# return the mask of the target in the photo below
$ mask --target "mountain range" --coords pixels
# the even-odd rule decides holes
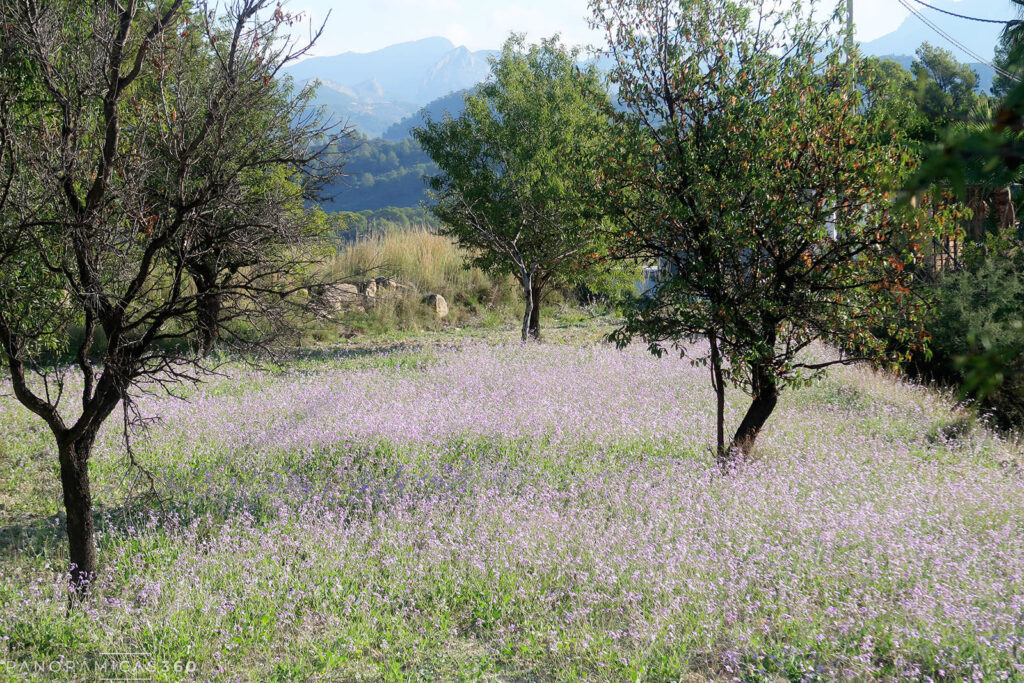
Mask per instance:
[[[471,87],[486,78],[489,71],[488,58],[498,52],[493,50],[472,52],[444,38],[435,37],[390,46],[370,53],[345,53],[333,56],[309,58],[290,67],[287,71],[297,83],[320,82],[316,100],[339,120],[351,123],[367,136],[378,137],[391,125],[413,114],[432,101],[456,91]]]
[[[939,10],[990,20],[1008,20],[1016,18],[1008,0],[975,0],[956,2],[949,0],[928,0],[934,9],[911,2],[923,17],[963,45],[968,51],[958,48],[916,16],[908,15],[896,30],[879,38],[859,45],[863,54],[890,58],[909,69],[914,59],[914,53],[920,45],[926,42],[951,51],[956,59],[969,64],[979,76],[978,88],[986,93],[990,90],[995,73],[987,63],[977,61],[978,56],[990,62],[1003,25],[992,23],[971,21],[950,16]]]
[[[297,82],[319,81],[317,100],[337,120],[353,124],[365,138],[347,166],[348,178],[334,186],[324,206],[330,210],[358,211],[393,206],[415,206],[426,195],[422,175],[436,173],[436,167],[410,139],[409,130],[428,119],[440,119],[445,113],[460,114],[464,95],[487,77],[489,70],[488,58],[498,53],[494,50],[472,52],[443,38],[430,38],[391,46],[371,53],[350,53],[306,59],[287,70]],[[969,62],[979,76],[979,89],[989,90],[994,73],[988,65],[957,49],[912,14],[892,33],[861,45],[863,54],[890,58],[909,69],[918,47],[925,42],[952,50],[957,60]],[[922,14],[985,60],[991,61],[1001,26],[960,20],[921,6]],[[974,0],[959,2],[948,0],[928,0],[937,8],[983,18],[1008,19],[1014,17],[1008,0]]]
[[[446,110],[457,114],[461,107],[462,93],[485,79],[489,71],[488,58],[497,54],[497,50],[471,51],[440,36],[393,45],[370,53],[347,52],[333,56],[309,58],[287,69],[297,83],[320,82],[316,101],[338,120],[350,123],[366,136],[397,140],[407,138],[409,128],[422,122],[426,114],[438,119]],[[929,0],[936,9],[915,5],[922,15],[986,61],[991,60],[1001,27],[997,24],[973,22],[945,15],[941,10],[990,19],[1009,19],[1014,17],[1008,0],[975,0],[956,2],[952,0]],[[909,15],[895,31],[861,45],[862,52],[869,55],[889,57],[909,68],[916,48],[925,42],[951,50],[957,59],[969,63],[979,75],[979,87],[986,92],[990,87],[994,73],[990,67],[954,46],[914,15]]]

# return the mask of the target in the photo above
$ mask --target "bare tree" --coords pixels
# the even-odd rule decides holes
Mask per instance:
[[[206,348],[220,331],[229,330],[234,340],[262,346],[285,330],[316,260],[313,224],[303,202],[319,179],[337,169],[337,140],[347,132],[324,125],[308,107],[308,91],[292,95],[280,69],[304,54],[315,39],[300,45],[285,35],[294,19],[273,0],[240,0],[212,7],[175,0],[110,0],[72,1],[0,0],[0,24],[6,27],[0,90],[4,189],[0,211],[0,350],[17,399],[46,423],[56,439],[66,514],[73,586],[83,590],[97,565],[88,464],[98,430],[107,418],[147,383],[170,384],[196,378],[206,366],[183,340],[199,339]],[[44,353],[65,344],[71,323],[85,330],[73,351],[80,382],[43,363]],[[64,400],[73,390],[80,396],[74,407]],[[102,330],[106,346],[96,343]]]

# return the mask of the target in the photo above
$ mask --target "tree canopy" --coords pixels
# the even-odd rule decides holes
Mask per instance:
[[[577,65],[578,52],[565,49],[555,37],[527,47],[522,36],[514,36],[505,43],[501,55],[492,62],[492,77],[476,91],[466,95],[464,112],[458,117],[429,122],[412,132],[442,172],[427,179],[434,200],[430,208],[442,223],[442,231],[476,253],[475,264],[488,270],[513,273],[520,281],[526,302],[522,332],[524,340],[539,333],[539,307],[544,293],[551,284],[570,279],[585,265],[584,257],[593,251],[595,231],[589,228],[601,220],[588,194],[596,184],[597,157],[608,135],[611,108],[608,95],[595,68]]]
[[[185,341],[217,334],[229,322],[245,327],[245,340],[259,344],[288,328],[290,301],[295,303],[315,257],[315,216],[303,208],[303,201],[337,162],[324,154],[337,131],[327,127],[305,105],[309,93],[293,93],[279,71],[306,51],[282,35],[294,18],[270,0],[240,0],[215,7],[178,0],[37,3],[26,0],[0,3],[0,24],[5,32],[0,67],[0,145],[4,183],[0,209],[0,354],[18,400],[47,424],[57,444],[74,584],[86,586],[96,564],[88,461],[99,428],[120,405],[128,418],[133,395],[146,383],[169,384],[194,378],[204,365]],[[80,325],[84,333],[71,351],[82,380],[70,382],[67,367],[46,365],[44,352],[67,344],[69,326]]]
[[[777,403],[780,391],[833,364],[865,359],[894,360],[888,350],[893,337],[920,343],[919,302],[911,293],[914,269],[936,226],[894,195],[913,166],[913,155],[881,106],[865,109],[844,51],[838,16],[822,26],[795,9],[759,13],[760,3],[744,0],[684,1],[601,0],[594,3],[595,23],[607,32],[619,96],[627,108],[620,121],[618,141],[608,156],[603,189],[621,225],[614,248],[618,258],[641,259],[661,267],[656,285],[627,309],[624,325],[612,336],[621,346],[640,336],[660,355],[670,346],[690,354],[686,341],[695,336],[709,340],[707,355],[719,399],[718,454],[724,461],[748,451]],[[727,449],[723,439],[722,402],[728,382],[746,389],[754,399]],[[883,95],[887,84],[871,71],[860,74],[869,100]],[[807,354],[816,340],[832,342],[840,350],[834,355]]]
[[[917,125],[910,130],[912,136],[925,143],[933,143],[939,141],[947,130],[989,115],[989,97],[977,91],[979,77],[969,65],[959,62],[950,51],[923,43],[916,52],[916,58],[911,66],[912,80],[908,85],[919,116]]]

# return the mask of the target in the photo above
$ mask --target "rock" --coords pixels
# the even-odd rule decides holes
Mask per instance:
[[[395,296],[416,290],[412,285],[401,283],[394,279],[389,277],[378,277],[374,279],[377,296]]]
[[[374,281],[378,290],[392,290],[397,289],[401,286],[397,281],[389,277],[376,277]]]
[[[423,298],[423,302],[432,308],[438,318],[443,318],[447,316],[449,312],[449,308],[447,303],[443,296],[439,294],[430,294]]]
[[[313,293],[320,299],[324,307],[334,313],[352,309],[360,306],[363,298],[356,285],[347,283],[336,283],[317,287]]]
[[[359,290],[356,285],[348,283],[338,283],[328,286],[327,293],[328,295],[339,296],[343,298],[355,297],[359,294]]]

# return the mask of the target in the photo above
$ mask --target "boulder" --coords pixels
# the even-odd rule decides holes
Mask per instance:
[[[433,310],[437,318],[443,318],[447,316],[449,312],[449,308],[447,303],[443,296],[439,294],[430,294],[423,298],[423,302]]]
[[[335,283],[318,287],[311,292],[320,299],[324,307],[334,314],[357,307],[361,307],[362,297],[356,285],[347,283]]]
[[[398,296],[415,290],[414,286],[402,283],[390,277],[378,277],[374,280],[376,287],[376,292],[377,296]]]
[[[381,293],[400,289],[405,287],[392,278],[388,277],[376,277],[374,281],[377,291]]]

